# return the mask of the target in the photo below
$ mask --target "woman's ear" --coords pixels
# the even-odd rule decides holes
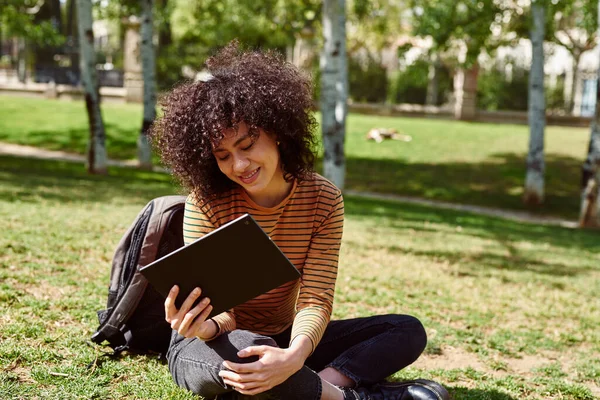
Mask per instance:
[[[278,135],[275,133],[269,132],[265,130],[262,130],[269,138],[275,142],[278,147],[281,143],[281,142]]]

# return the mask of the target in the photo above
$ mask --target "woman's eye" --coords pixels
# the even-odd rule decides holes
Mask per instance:
[[[242,148],[242,150],[246,151],[247,150],[248,150],[254,145],[255,141],[254,140],[247,146]]]
[[[228,155],[221,157],[217,157],[219,161],[226,161],[229,157],[229,155]]]

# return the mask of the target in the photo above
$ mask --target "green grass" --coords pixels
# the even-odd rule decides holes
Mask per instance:
[[[0,141],[40,147],[53,150],[61,150],[75,153],[84,154],[89,137],[89,128],[87,115],[84,102],[37,99],[11,96],[0,96]],[[142,107],[138,104],[102,103],[102,113],[107,135],[107,151],[110,158],[119,159],[136,158],[136,141],[142,124]]]
[[[335,318],[355,317],[387,312],[412,314],[424,321],[430,341],[424,355],[413,365],[395,375],[394,379],[421,377],[439,380],[446,385],[457,400],[590,399],[600,396],[600,303],[600,240],[597,232],[525,224],[465,213],[347,196],[345,230],[334,311]],[[96,311],[105,305],[112,253],[123,233],[149,198],[178,192],[167,175],[112,167],[109,176],[88,176],[81,165],[1,156],[0,161],[0,371],[0,398],[106,398],[191,399],[195,397],[173,385],[166,365],[149,356],[102,357],[106,349],[90,344],[89,338],[97,325]]]
[[[348,189],[415,196],[466,204],[472,204],[516,210],[526,210],[522,199],[528,141],[528,127],[520,125],[472,123],[442,120],[381,117],[351,114],[348,118],[346,148]],[[89,134],[83,102],[60,101],[0,96],[0,141],[24,144],[79,153],[84,153]],[[544,215],[556,215],[575,220],[578,216],[580,171],[589,140],[589,128],[547,127],[546,132],[546,200],[543,206],[529,211]],[[102,107],[106,126],[108,155],[113,159],[136,158],[136,142],[142,118],[141,105],[105,103]],[[387,141],[380,144],[365,140],[365,134],[371,127],[390,127],[413,136],[412,142]]]

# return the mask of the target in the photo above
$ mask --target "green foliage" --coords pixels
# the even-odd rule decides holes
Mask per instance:
[[[391,82],[388,97],[388,102],[398,104],[402,103],[419,104],[426,104],[427,90],[429,82],[429,62],[421,58],[405,69],[394,74],[390,80]],[[440,66],[437,71],[438,75],[438,105],[442,104],[449,93],[452,89],[452,80],[447,68]]]
[[[517,67],[513,67],[513,75],[511,81],[507,80],[505,73],[497,67],[488,70],[481,70],[478,77],[477,100],[478,107],[482,109],[491,111],[502,110],[517,110],[526,111],[528,106],[528,71]]]
[[[184,78],[181,73],[183,65],[185,65],[185,60],[181,46],[177,43],[172,45],[166,46],[161,50],[159,55],[156,59],[156,71],[157,89],[160,91],[167,91],[174,87],[177,83],[182,81]]]
[[[368,56],[365,60],[360,60],[350,57],[348,67],[349,89],[349,94],[352,99],[357,102],[382,103],[386,101],[386,92],[388,84],[386,69],[372,57]]]
[[[549,14],[552,18],[548,21],[554,32],[558,32],[569,33],[574,30],[579,29],[584,31],[587,36],[587,41],[592,43],[596,42],[596,32],[598,28],[598,3],[594,1],[580,0],[561,0],[559,1],[549,1],[547,5]],[[566,41],[553,37],[552,40],[559,44],[565,45]],[[575,44],[577,40],[573,41],[571,36],[571,44]]]
[[[406,26],[403,22],[406,18],[408,3],[404,1],[390,0],[350,0],[348,4],[346,17],[348,22],[353,28],[347,31],[347,36],[349,53],[353,54],[357,49],[366,48],[376,51],[383,48],[397,37],[406,33]]]
[[[41,21],[36,21],[36,14],[39,12],[38,1],[32,0],[2,0],[0,3],[0,23],[4,35],[24,38],[33,43],[46,46],[59,46],[64,40],[59,30],[54,27],[51,22],[47,20]]]
[[[492,0],[410,0],[411,7],[415,15],[413,27],[413,33],[418,36],[428,36],[432,38],[434,43],[434,49],[438,51],[445,51],[452,45],[453,41],[460,40],[467,46],[466,65],[473,63],[482,50],[492,51],[502,43],[492,33],[491,25],[500,25],[503,21],[502,16],[503,10],[499,2]]]
[[[301,32],[310,31],[314,25],[320,22],[320,2],[309,0],[286,2],[279,0],[266,0],[250,2],[211,0],[198,2],[186,0],[175,0],[160,10],[159,20],[168,21],[171,32],[164,32],[163,36],[166,40],[159,49],[157,60],[157,82],[160,89],[164,90],[170,88],[177,82],[183,79],[182,68],[186,65],[194,70],[201,70],[206,59],[218,49],[235,39],[239,39],[243,46],[250,48],[275,49],[284,53],[287,46],[293,45],[295,36]]]
[[[223,46],[233,39],[238,38],[247,46],[251,48],[273,48],[284,49],[288,45],[293,44],[294,36],[307,26],[315,23],[321,5],[315,1],[300,1],[284,3],[278,0],[268,0],[249,2],[210,0],[199,2],[189,2],[185,0],[180,0],[174,8],[172,19],[175,39],[184,41],[188,46],[195,43],[196,49],[202,49],[198,58],[204,58],[216,49]]]
[[[545,39],[562,46],[572,53],[580,54],[595,47],[598,24],[598,5],[596,1],[576,0],[537,0],[543,3],[546,13]],[[507,26],[506,31],[515,33],[518,38],[529,38],[532,21],[529,7],[512,9],[510,21]]]
[[[565,108],[565,99],[564,92],[565,90],[564,79],[558,79],[555,85],[551,86],[547,84],[545,89],[546,101],[546,109],[550,111],[554,110],[559,111],[567,111]]]
[[[505,32],[514,34],[516,38],[521,38],[530,39],[530,35],[533,22],[529,4],[525,7],[519,5],[515,5],[514,8],[510,9],[510,19],[505,28]],[[548,41],[556,40],[554,36],[558,25],[555,22],[557,14],[557,8],[553,5],[551,0],[539,0],[542,1],[545,8],[545,19],[544,38]],[[561,0],[557,2],[559,3],[563,2]]]
[[[171,49],[166,51],[159,50],[157,71],[161,88],[168,88],[181,76],[181,68],[185,65],[197,70],[201,69],[205,60],[216,50],[236,38],[244,45],[251,48],[275,49],[283,53],[300,37],[313,42],[317,60],[321,39],[322,2],[315,0],[261,0],[248,2],[213,0],[202,1],[182,0],[173,0],[169,5],[168,17],[173,31]],[[350,56],[355,55],[361,48],[380,49],[401,30],[401,14],[405,7],[404,3],[393,0],[354,0],[348,4],[346,17],[356,29],[348,30],[348,40],[347,51]],[[369,73],[375,73],[373,68],[367,68]]]
[[[528,87],[529,71],[525,69],[513,66],[512,79],[508,80],[506,74],[497,66],[496,66],[489,70],[480,70],[478,79],[477,100],[478,108],[491,111],[503,110],[528,111]],[[545,85],[545,91],[546,109],[558,111],[565,109],[564,90],[564,79],[558,79],[555,85],[550,85],[547,81]]]
[[[313,65],[311,77],[312,77],[313,89],[313,98],[316,104],[318,104],[320,100],[321,90],[321,70],[319,66],[318,62],[315,62],[315,65]]]
[[[392,84],[390,89],[388,98],[391,103],[400,103],[425,104],[427,91],[428,79],[428,65],[424,60],[420,60],[409,66],[403,71],[398,71],[392,78]]]
[[[413,27],[413,34],[420,36],[431,36],[435,45],[441,49],[445,49],[454,34],[454,25],[448,22],[454,22],[456,18],[457,6],[456,2],[450,1],[422,0],[411,0],[410,4],[415,15]]]

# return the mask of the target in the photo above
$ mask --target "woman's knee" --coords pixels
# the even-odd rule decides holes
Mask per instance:
[[[276,341],[272,338],[268,336],[262,335],[248,331],[244,330],[235,330],[226,334],[227,340],[234,348],[238,349],[238,351],[244,348],[254,346],[260,346],[264,345],[267,346],[278,347]]]
[[[410,347],[413,351],[415,360],[419,357],[424,350],[427,344],[427,334],[425,328],[419,319],[410,315],[392,315],[393,322],[392,323],[396,328],[396,332],[404,338],[404,340],[410,342]]]
[[[168,354],[168,363],[171,374],[176,384],[204,397],[210,398],[229,391],[222,379],[218,374],[223,368],[223,360],[239,363],[246,363],[255,361],[257,357],[241,358],[236,354],[242,349],[251,346],[262,345],[277,346],[275,341],[271,338],[246,331],[238,330],[224,334],[212,341],[204,342],[197,339],[185,339],[172,344]]]
[[[169,368],[174,381],[177,385],[194,393],[206,398],[213,398],[228,391],[226,386],[219,375],[220,367],[194,360],[186,359],[181,357],[169,362]]]

